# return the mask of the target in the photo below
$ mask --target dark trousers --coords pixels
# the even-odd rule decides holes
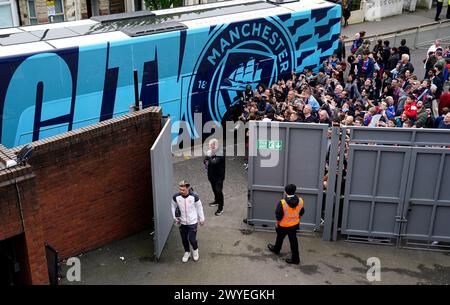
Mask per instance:
[[[218,209],[220,210],[223,210],[224,203],[223,186],[223,180],[209,180],[214,194],[214,203],[215,201],[218,205]]]
[[[443,5],[443,2],[437,2],[436,13],[435,19],[436,21],[439,17],[441,13]]]
[[[193,250],[197,250],[198,249],[198,245],[196,237],[197,231],[197,224],[192,224],[194,225],[180,225],[179,229],[180,231],[181,236],[183,245],[185,252],[190,252],[190,243],[192,246]]]
[[[344,26],[343,24],[344,27],[348,26],[348,18],[344,18]]]
[[[297,227],[293,227],[289,228],[281,227],[278,226],[276,229],[277,236],[276,238],[275,249],[273,249],[277,252],[280,252],[282,247],[283,242],[287,234],[290,244],[290,246],[293,260],[299,260],[299,247],[296,232],[297,234]]]

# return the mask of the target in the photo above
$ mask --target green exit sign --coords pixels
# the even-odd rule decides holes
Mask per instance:
[[[281,150],[282,148],[282,141],[278,140],[279,141],[267,140],[258,140],[257,143],[257,149],[262,150]]]

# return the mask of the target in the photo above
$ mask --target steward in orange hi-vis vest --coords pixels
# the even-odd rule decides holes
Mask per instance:
[[[300,220],[301,216],[300,217],[300,212],[303,207],[303,199],[298,197],[297,197],[299,200],[298,204],[294,207],[292,207],[287,203],[285,199],[282,199],[281,202],[282,207],[283,215],[281,220],[277,222],[278,226],[283,227],[291,227],[299,225]],[[294,205],[296,200],[294,200]]]
[[[277,223],[276,230],[277,236],[275,244],[268,244],[269,250],[276,254],[280,253],[284,239],[287,235],[289,239],[292,256],[291,260],[286,258],[286,262],[290,264],[299,264],[300,262],[298,242],[296,234],[299,228],[300,218],[305,212],[303,199],[295,195],[296,187],[294,184],[290,184],[285,187],[284,198],[278,202],[275,212]]]

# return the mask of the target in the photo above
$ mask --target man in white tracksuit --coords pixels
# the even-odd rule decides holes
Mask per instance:
[[[187,262],[190,257],[190,245],[192,245],[193,251],[193,257],[194,261],[198,261],[199,257],[199,253],[197,240],[196,236],[198,223],[203,226],[205,220],[202,205],[198,195],[191,190],[190,184],[182,180],[179,184],[179,192],[174,195],[172,199],[172,214],[176,222],[179,227],[183,245],[185,252],[182,258],[182,262]]]

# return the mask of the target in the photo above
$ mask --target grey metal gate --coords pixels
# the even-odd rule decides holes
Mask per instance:
[[[341,233],[347,235],[390,238],[399,236],[402,211],[407,181],[407,175],[403,174],[407,172],[410,160],[410,148],[379,145],[350,144],[349,148],[348,167],[344,198]]]
[[[450,242],[450,149],[446,149],[427,147],[429,148],[412,148],[412,158],[408,176],[412,178],[408,182],[406,194],[405,205],[403,213],[403,219],[407,220],[403,226],[401,236],[407,247],[424,246],[423,242],[427,243],[432,242]]]
[[[173,169],[171,147],[171,124],[170,119],[167,119],[158,137],[152,147],[150,153],[151,165],[152,187],[154,222],[154,255],[158,261],[160,257],[173,225],[173,218],[171,210],[171,205],[173,178]]]
[[[275,208],[277,203],[282,197],[285,185],[292,183],[297,185],[297,191],[304,201],[306,212],[301,221],[300,229],[317,230],[320,226],[321,220],[323,193],[323,180],[326,160],[327,146],[327,135],[328,125],[314,124],[266,122],[250,122],[249,128],[250,138],[248,181],[249,194],[248,211],[248,223],[256,226],[273,227],[275,223]],[[276,164],[264,164],[270,154],[279,156]]]
[[[450,226],[448,222],[450,218],[450,131],[434,129],[404,129],[354,127],[343,129],[342,142],[348,133],[348,158],[345,158],[345,149],[341,148],[339,155],[339,174],[335,197],[334,224],[333,240],[336,239],[340,208],[342,211],[340,233],[348,236],[349,240],[371,242],[390,242],[402,246],[411,247],[436,245],[436,242],[450,243]],[[340,202],[340,183],[346,183],[342,204]],[[342,160],[347,159],[347,170],[343,171]],[[331,211],[327,211],[326,215],[331,215]],[[440,243],[439,247],[447,246]]]

